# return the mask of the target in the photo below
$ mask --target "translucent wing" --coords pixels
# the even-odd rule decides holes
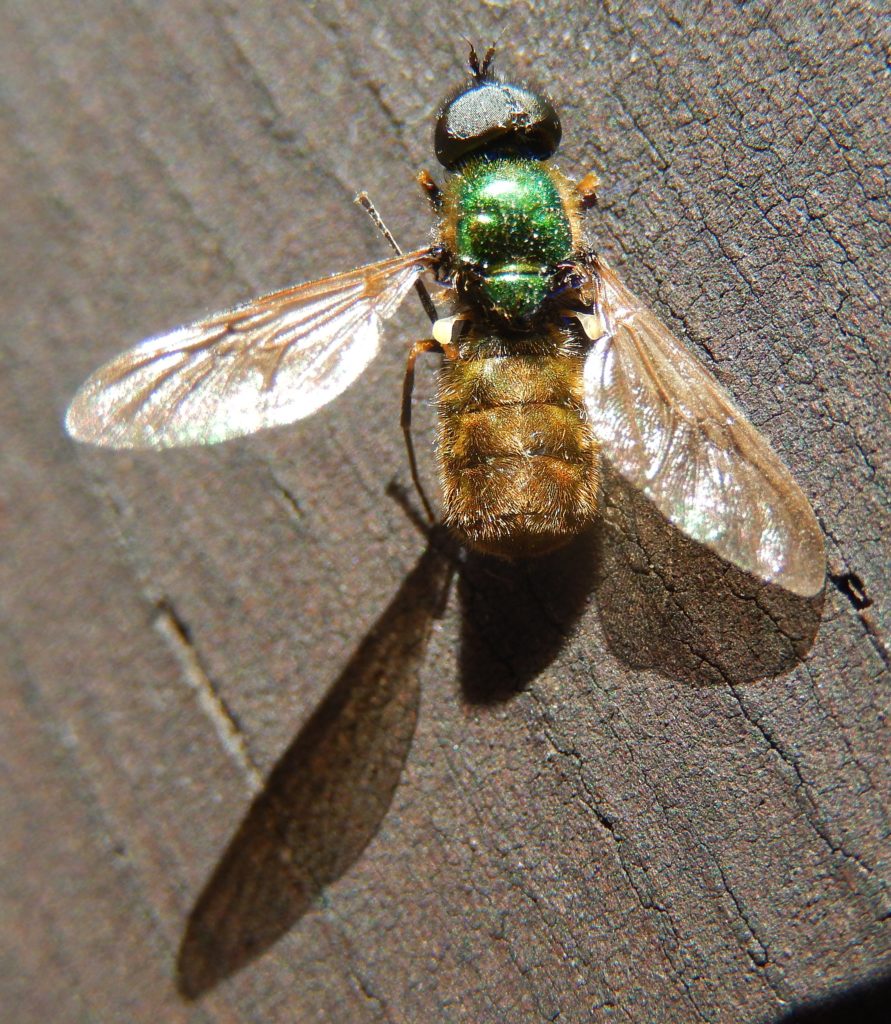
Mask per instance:
[[[143,448],[214,443],[306,417],[338,395],[358,377],[378,351],[381,322],[392,314],[419,276],[434,264],[430,250],[421,250],[339,275],[275,292],[148,341],[108,362],[89,378],[72,401],[65,422],[70,435],[79,440],[115,448]]]
[[[605,454],[620,473],[649,497],[669,520],[691,538],[706,545],[723,558],[758,577],[807,598],[822,590],[825,572],[823,537],[808,501],[775,454],[716,381],[655,315],[648,311],[601,260],[598,270],[596,313],[578,317],[594,344],[585,366],[585,398],[591,424]]]

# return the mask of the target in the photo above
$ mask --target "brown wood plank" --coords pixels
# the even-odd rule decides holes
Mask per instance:
[[[891,508],[888,489],[887,149],[878,9],[800,3],[475,5],[142,3],[61,5],[32,0],[0,10],[0,262],[3,278],[0,397],[0,556],[2,768],[0,1015],[11,1020],[378,1021],[777,1021],[799,1004],[878,982],[890,969],[887,695]],[[389,327],[383,353],[349,394],[299,426],[204,451],[124,455],[82,450],[63,438],[59,420],[77,384],[102,360],[144,336],[255,293],[387,255],[351,197],[366,188],[405,246],[428,238],[429,218],[412,176],[432,164],[432,110],[462,73],[463,32],[484,43],[500,33],[499,67],[546,87],[564,114],[563,169],[579,177],[594,166],[605,182],[589,227],[596,244],[726,383],[800,480],[825,528],[832,581],[822,602],[801,602],[764,590],[686,543],[614,481],[600,531],[561,556],[517,569],[470,559],[424,649],[440,562],[420,560],[424,543],[386,486],[409,481],[397,420],[405,348],[428,329],[412,302]],[[423,473],[430,477],[432,413],[419,404]],[[832,1019],[865,1019],[867,1002],[855,993]]]

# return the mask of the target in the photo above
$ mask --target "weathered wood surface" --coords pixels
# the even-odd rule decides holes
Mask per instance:
[[[888,821],[889,424],[887,410],[888,157],[880,5],[736,4],[221,3],[5,0],[0,9],[2,345],[2,834],[2,1016],[5,1021],[671,1021],[773,1022],[826,993],[868,987],[819,1019],[861,1020],[887,996],[879,981],[891,965]],[[425,331],[423,314],[409,302],[361,385],[307,423],[215,449],[126,456],[77,449],[59,431],[66,400],[98,362],[146,335],[257,292],[385,256],[385,246],[350,200],[365,187],[405,244],[422,242],[430,222],[412,174],[431,163],[431,109],[460,75],[465,33],[486,42],[500,32],[500,66],[538,81],[559,100],[564,117],[563,168],[579,175],[594,165],[606,183],[591,225],[596,241],[726,382],[804,485],[825,529],[832,577],[823,602],[798,602],[756,586],[680,540],[632,496],[613,486],[604,528],[563,557],[517,570],[471,562],[425,642],[446,564],[434,553],[409,577],[425,545],[386,485],[408,480],[397,417],[405,344]]]

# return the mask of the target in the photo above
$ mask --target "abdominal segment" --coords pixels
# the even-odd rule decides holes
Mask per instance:
[[[522,557],[544,553],[567,542],[595,519],[598,505],[599,448],[586,423],[581,402],[582,357],[574,355],[502,355],[449,361],[443,366],[440,387],[439,455],[444,497],[443,521],[475,549],[507,557]]]

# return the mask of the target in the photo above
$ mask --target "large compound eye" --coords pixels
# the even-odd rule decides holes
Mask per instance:
[[[471,153],[489,148],[496,148],[539,159],[548,159],[555,151],[561,138],[561,125],[555,110],[547,99],[524,87],[489,79],[477,81],[446,103],[437,121],[434,142],[437,158],[446,168],[453,169]]]

